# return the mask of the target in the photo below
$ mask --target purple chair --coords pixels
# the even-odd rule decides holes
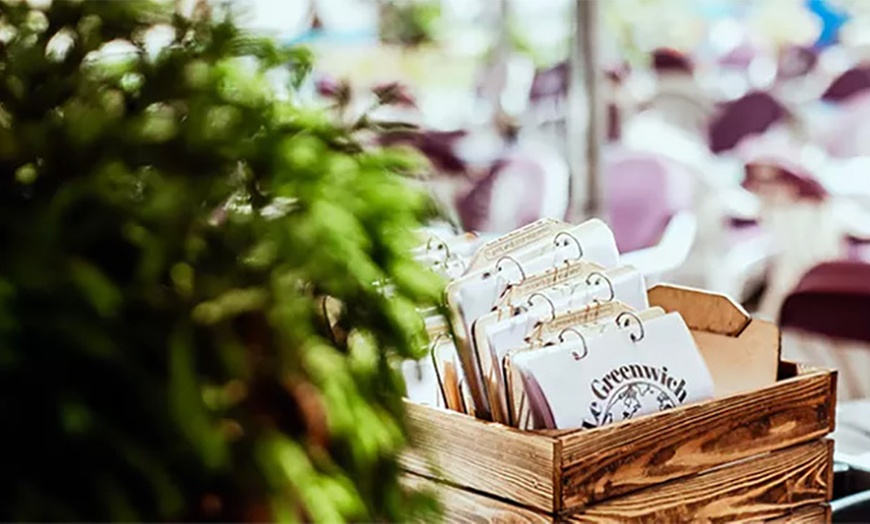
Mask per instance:
[[[610,149],[605,154],[603,179],[605,186],[607,220],[613,229],[619,251],[623,253],[640,250],[658,244],[672,218],[680,212],[690,210],[694,180],[686,170],[667,159],[651,153]]]
[[[466,193],[458,198],[456,205],[465,230],[485,232],[505,233],[544,217],[563,218],[567,208],[568,169],[561,155],[542,144],[516,145],[494,164],[487,174]]]
[[[437,171],[442,174],[457,174],[464,173],[466,167],[465,163],[456,152],[455,148],[459,140],[467,136],[467,132],[463,130],[449,131],[433,131],[405,131],[389,133],[380,137],[379,141],[383,146],[402,145],[407,145],[417,149],[429,160]]]
[[[565,112],[563,104],[568,95],[570,76],[570,62],[564,61],[550,68],[536,71],[532,83],[529,93],[531,120],[532,125],[563,120]],[[612,99],[607,104],[607,122],[606,135],[609,142],[617,141],[621,134],[621,110]],[[606,69],[605,76],[611,87],[611,93],[620,85],[629,71],[627,64]]]
[[[570,79],[570,65],[568,61],[563,61],[549,68],[536,71],[532,83],[529,94],[529,99],[533,103],[543,99],[560,98],[567,97]],[[614,84],[619,85],[630,72],[630,67],[626,64],[619,64],[605,69],[605,77]]]
[[[491,231],[490,219],[492,212],[494,187],[499,176],[508,165],[506,161],[500,161],[491,167],[487,175],[476,184],[464,195],[458,199],[457,206],[464,231]],[[540,177],[540,172],[532,162],[519,161],[513,164],[514,167],[528,170],[530,181]],[[529,183],[530,188],[540,187],[535,183]],[[516,189],[525,192],[526,187]]]
[[[669,74],[673,73],[684,74],[692,74],[694,70],[694,66],[691,60],[683,53],[677,50],[669,48],[658,48],[652,52],[651,62],[653,70],[659,74]]]
[[[836,78],[824,92],[821,97],[822,100],[835,103],[841,103],[855,95],[870,89],[870,67],[864,66],[859,66],[846,71]]]
[[[828,192],[815,177],[799,166],[780,159],[768,161],[757,161],[749,163],[745,166],[744,188],[758,195],[761,206],[761,225],[771,235],[773,256],[769,269],[766,289],[759,306],[759,314],[774,317],[793,286],[808,269],[822,262],[841,258],[844,253],[843,230],[835,213]]]
[[[856,238],[851,236],[846,238],[847,248],[847,256],[848,260],[858,262],[870,263],[870,240]]]
[[[784,301],[779,313],[779,323],[782,329],[782,349],[784,358],[813,365],[837,369],[837,431],[832,435],[836,448],[846,462],[870,449],[870,436],[867,432],[870,412],[870,263],[837,261],[818,264],[807,271]]]
[[[756,91],[747,94],[725,105],[712,122],[709,129],[709,143],[711,151],[718,154],[732,149],[743,139],[754,134],[759,134],[765,131],[772,125],[785,119],[789,115],[784,106],[768,93]]]
[[[533,103],[544,99],[563,98],[567,96],[570,73],[569,63],[566,61],[547,69],[536,71],[532,83],[530,90],[529,97]]]
[[[779,324],[785,328],[791,328],[841,339],[846,339],[870,343],[870,264],[861,262],[836,261],[819,264],[808,271],[783,303],[780,313]]]
[[[528,107],[522,118],[524,128],[534,128],[555,139],[563,132],[569,81],[570,81],[570,64],[566,61],[549,68],[536,70],[534,74],[528,95]]]

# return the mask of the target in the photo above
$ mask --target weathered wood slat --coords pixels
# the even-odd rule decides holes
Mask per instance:
[[[602,502],[566,517],[566,521],[594,523],[611,522],[661,522],[716,521],[729,522],[756,521],[779,517],[810,504],[821,504],[828,500],[833,481],[833,442],[829,440],[818,440],[813,442],[774,452],[767,455],[729,465],[683,480],[649,488],[645,490]]]
[[[403,484],[412,488],[432,490],[439,498],[444,508],[444,521],[454,523],[484,523],[489,522],[527,524],[539,524],[570,521],[584,521],[585,516],[577,515],[572,517],[562,518],[519,506],[514,504],[409,473],[404,473],[402,480]],[[822,524],[831,522],[831,507],[825,503],[816,502],[780,511],[777,515],[766,519],[762,522],[774,524]],[[759,517],[746,515],[744,510],[744,521],[753,522],[760,522]],[[698,515],[685,515],[685,521],[705,520]],[[739,519],[730,515],[720,520],[735,522]],[[613,522],[622,522],[626,520],[620,516],[609,520]],[[766,508],[764,512],[776,512],[776,508]],[[832,484],[832,477],[827,478],[828,485]],[[827,460],[833,460],[830,455]],[[677,485],[683,484],[678,480]]]
[[[473,523],[544,524],[565,521],[563,519],[488,497],[411,474],[405,474],[402,479],[402,483],[410,488],[432,490],[443,504],[444,513],[443,518],[445,522],[456,523]],[[828,503],[813,503],[763,521],[769,524],[831,524],[831,509]],[[748,522],[759,522],[756,518]]]
[[[563,505],[560,509],[569,510],[664,482],[693,474],[726,463],[820,438],[834,429],[833,397],[836,387],[834,372],[812,371],[806,375],[784,380],[756,391],[684,407],[593,430],[563,434],[557,438],[561,443],[562,472],[561,483]]]
[[[826,524],[831,522],[831,507],[827,504],[813,504],[808,506],[800,508],[786,515],[765,521],[771,524]]]
[[[555,478],[555,469],[560,463],[556,455],[556,441],[549,437],[526,432],[495,423],[487,423],[459,413],[406,403],[411,432],[410,439],[411,449],[400,458],[403,468],[418,475],[446,480],[459,486],[467,487],[499,497],[508,497],[517,503],[549,512],[556,511],[554,505],[559,499]]]
[[[551,515],[539,512],[469,491],[411,474],[405,474],[402,480],[403,484],[418,489],[424,488],[433,490],[440,500],[444,511],[443,518],[445,522],[463,524],[495,522],[499,523],[522,524],[540,524],[551,523],[555,520]]]

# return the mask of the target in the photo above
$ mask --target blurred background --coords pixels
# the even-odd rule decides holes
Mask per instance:
[[[448,235],[471,230],[482,236],[502,234],[546,216],[576,222],[592,216],[603,217],[613,228],[624,262],[639,267],[651,283],[662,280],[719,291],[744,304],[753,314],[778,322],[784,331],[784,357],[840,369],[840,402],[870,397],[870,54],[870,1],[852,0],[248,0],[233,2],[244,7],[246,24],[288,43],[306,43],[317,55],[315,74],[299,96],[326,106],[355,100],[341,110],[350,113],[370,110],[372,89],[396,88],[404,103],[377,108],[378,119],[415,124],[421,133],[391,133],[384,142],[416,148],[432,162],[422,178],[442,209],[445,223],[432,225]],[[855,429],[860,447],[867,445],[867,427]]]
[[[762,316],[775,319],[786,295],[804,272],[821,261],[870,261],[870,139],[868,119],[870,106],[870,3],[852,0],[293,0],[242,0],[246,24],[286,42],[308,44],[317,53],[316,71],[302,95],[331,105],[342,88],[365,94],[375,86],[398,82],[408,103],[380,109],[378,117],[417,125],[422,134],[396,134],[384,140],[417,148],[433,162],[425,178],[448,220],[447,229],[497,235],[546,216],[576,222],[590,216],[604,217],[614,229],[622,253],[650,277],[727,292]],[[370,102],[362,95],[348,111],[364,111]]]

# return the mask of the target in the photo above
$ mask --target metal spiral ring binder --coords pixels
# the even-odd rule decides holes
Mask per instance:
[[[621,328],[627,328],[630,324],[628,317],[634,318],[639,329],[639,334],[634,333],[630,333],[630,339],[634,342],[638,342],[644,339],[645,333],[642,321],[636,313],[629,311],[624,311],[618,315],[615,320],[616,324]]]

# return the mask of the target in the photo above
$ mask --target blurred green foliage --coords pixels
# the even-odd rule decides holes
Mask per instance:
[[[430,43],[434,40],[438,22],[441,15],[441,2],[436,0],[387,0],[381,3],[380,24],[380,40],[385,43],[407,46],[415,46]]]
[[[426,495],[401,488],[396,457],[404,444],[402,380],[392,364],[398,359],[419,356],[425,335],[416,307],[437,302],[441,282],[411,260],[412,234],[429,202],[399,178],[414,165],[400,153],[365,148],[358,134],[335,124],[329,115],[286,101],[311,65],[305,50],[285,49],[240,31],[229,18],[200,5],[192,18],[178,16],[167,2],[67,0],[34,3],[0,0],[0,426],[0,517],[4,520],[232,520],[397,521],[429,517],[436,504]],[[284,96],[274,86],[275,71],[290,71]],[[157,29],[170,39],[157,50],[147,43]],[[389,298],[379,291],[386,279],[396,288]]]

